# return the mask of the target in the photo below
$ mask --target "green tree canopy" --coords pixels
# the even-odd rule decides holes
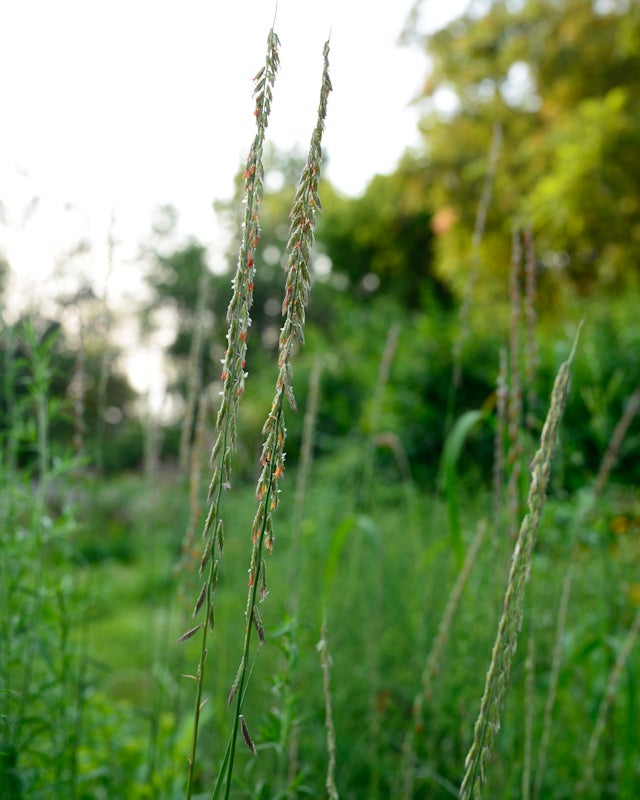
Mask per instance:
[[[445,284],[434,274],[432,217],[428,189],[428,176],[422,161],[407,155],[392,175],[377,175],[372,179],[361,197],[349,198],[342,196],[331,187],[325,187],[323,203],[324,213],[318,225],[318,245],[330,259],[334,271],[347,276],[352,291],[360,296],[378,291],[395,296],[406,308],[416,308],[434,301],[447,306],[451,298]]]
[[[495,124],[502,127],[504,143],[500,152],[482,247],[482,287],[486,300],[493,300],[505,285],[511,229],[515,225],[533,223],[542,267],[580,292],[636,285],[640,271],[640,171],[636,168],[640,142],[640,4],[621,0],[519,0],[497,0],[484,4],[473,4],[467,13],[431,35],[415,35],[430,57],[431,67],[423,94],[428,107],[423,124],[431,181],[430,199],[437,213],[444,215],[450,223],[439,237],[438,262],[440,274],[460,291],[467,278],[472,234]],[[415,6],[414,21],[422,1]]]

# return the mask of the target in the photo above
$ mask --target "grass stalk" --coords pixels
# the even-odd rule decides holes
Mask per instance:
[[[149,485],[153,484],[159,467],[162,432],[158,417],[152,409],[151,394],[148,390],[145,395],[144,439],[144,473]]]
[[[526,228],[523,235],[525,255],[524,272],[524,296],[523,301],[525,337],[524,358],[524,374],[526,389],[526,413],[525,422],[527,430],[532,431],[535,425],[535,413],[537,402],[535,385],[537,371],[539,363],[539,355],[536,335],[537,323],[537,317],[535,308],[536,292],[536,262],[533,235],[531,228]]]
[[[521,438],[522,408],[522,388],[520,358],[520,336],[522,295],[521,290],[522,252],[519,231],[514,231],[512,241],[512,252],[509,287],[510,305],[509,356],[509,386],[507,411],[509,450],[508,456],[509,474],[507,493],[509,512],[508,532],[512,540],[516,538],[520,513],[520,504],[519,487],[521,471],[521,458],[523,450]]]
[[[16,355],[17,345],[14,326],[8,324],[4,318],[2,308],[0,305],[0,343],[2,343],[2,382],[1,386],[6,412],[7,429],[0,440],[0,467],[5,467],[8,474],[14,474],[17,462],[18,432],[20,428],[17,410],[16,387],[17,370],[16,365]]]
[[[402,759],[402,791],[401,796],[403,800],[412,800],[415,780],[416,738],[423,730],[423,716],[425,702],[431,702],[433,695],[433,683],[439,671],[443,655],[464,590],[485,538],[488,526],[480,521],[473,539],[467,550],[462,568],[460,569],[438,627],[437,633],[427,657],[421,679],[421,689],[415,696],[412,706],[412,721],[404,740]]]
[[[295,637],[297,633],[300,589],[299,582],[299,575],[302,529],[304,514],[306,493],[313,457],[313,438],[316,425],[320,394],[320,380],[322,368],[322,360],[318,357],[314,362],[309,382],[309,394],[303,424],[300,455],[296,480],[294,518],[292,523],[291,564],[289,576],[290,598],[289,614],[291,619],[291,641],[287,651],[289,672],[293,679],[296,654]],[[295,778],[298,768],[299,729],[295,719],[295,710],[296,700],[291,681],[287,681],[282,705],[290,711],[286,716],[288,723],[287,729],[281,732],[281,753],[287,752],[287,780],[291,784]],[[284,755],[281,779],[284,781]]]
[[[460,331],[453,348],[453,374],[451,400],[448,416],[452,417],[455,411],[454,394],[462,384],[462,351],[470,333],[470,327],[469,322],[472,302],[480,264],[480,249],[486,225],[486,219],[492,196],[498,160],[502,146],[503,134],[501,123],[495,123],[493,128],[487,168],[484,179],[480,198],[476,211],[472,241],[471,267],[464,297],[460,310]]]
[[[371,530],[377,533],[376,524],[370,517],[376,447],[379,442],[380,421],[385,390],[388,384],[391,366],[397,347],[400,330],[398,324],[392,324],[388,330],[383,351],[379,362],[377,378],[374,386],[372,403],[368,417],[368,435],[365,443],[361,479],[355,495],[354,514],[357,510],[367,522]],[[355,541],[350,557],[349,574],[344,600],[348,604],[357,590],[358,575],[362,564],[364,544],[360,535]],[[380,595],[382,584],[382,577],[379,572],[384,559],[376,559],[378,574],[375,580],[376,592],[376,612],[372,615],[376,619],[380,619],[377,610],[380,606]],[[371,670],[371,696],[375,697],[377,690],[376,670]],[[373,730],[377,726],[376,717],[375,702],[372,698],[371,722]],[[368,646],[376,647],[377,633],[367,637]],[[371,735],[371,742],[376,741],[376,735]]]
[[[32,621],[42,619],[45,603],[44,577],[45,567],[45,549],[47,542],[47,517],[46,500],[50,478],[49,401],[49,392],[52,375],[50,359],[55,336],[39,342],[35,329],[30,324],[24,328],[25,342],[28,348],[31,373],[28,384],[30,397],[35,414],[36,426],[36,445],[38,476],[31,516],[31,526],[33,533],[33,562],[31,570],[33,591]],[[27,626],[27,634],[23,655],[22,685],[19,694],[15,739],[19,741],[19,733],[27,714],[27,708],[32,699],[32,685],[39,646],[40,627],[34,624]]]
[[[364,471],[362,485],[361,505],[366,509],[370,503],[370,496],[373,480],[376,441],[379,430],[385,389],[389,381],[390,370],[397,347],[401,327],[395,322],[388,330],[383,353],[380,361],[378,375],[375,386],[369,424],[369,435],[367,440],[364,461]]]
[[[372,629],[366,639],[366,647],[368,654],[370,695],[369,722],[370,726],[369,737],[371,752],[371,777],[369,787],[369,797],[374,798],[379,797],[380,773],[380,712],[377,700],[379,695],[381,666],[380,649],[380,627],[383,617],[384,593],[384,537],[379,537],[379,554],[374,563],[374,585],[372,601]],[[364,460],[364,467],[360,503],[365,513],[369,513],[371,508],[371,496],[374,480],[375,451],[380,424],[384,394],[389,381],[390,371],[398,344],[400,326],[395,322],[388,330],[375,386]],[[359,564],[362,547],[361,542],[357,552]]]
[[[533,790],[533,800],[539,797],[543,782],[546,768],[546,761],[552,726],[552,715],[557,694],[562,654],[562,644],[566,623],[572,580],[572,571],[570,567],[563,580],[561,598],[558,613],[549,684],[543,715],[542,730],[538,752]]]
[[[209,400],[207,394],[204,390],[200,395],[198,406],[193,445],[190,452],[188,502],[189,500],[189,516],[181,547],[181,557],[174,569],[174,575],[183,570],[195,571],[199,550],[196,534],[200,511],[199,500],[201,486],[202,460],[205,449],[205,435],[209,410]],[[181,587],[179,596],[181,603],[185,601],[185,595]]]
[[[107,390],[111,366],[112,356],[109,348],[104,348],[100,355],[99,372],[97,390],[96,436],[95,463],[98,473],[102,474],[104,470],[105,416],[107,408]],[[115,236],[115,212],[112,212],[107,239],[107,268],[100,299],[100,313],[98,322],[100,334],[107,342],[110,332],[109,288],[115,262],[115,253],[117,242]]]
[[[279,40],[272,27],[267,38],[267,52],[264,65],[255,76],[255,113],[257,130],[247,160],[244,176],[244,194],[245,210],[241,244],[237,267],[233,282],[233,294],[227,310],[227,349],[224,356],[222,376],[223,384],[222,397],[216,419],[215,439],[210,461],[213,472],[208,492],[209,509],[203,529],[204,548],[200,566],[200,574],[207,574],[193,612],[195,618],[202,609],[204,620],[179,638],[185,640],[200,631],[201,639],[199,662],[195,676],[196,686],[191,751],[188,763],[186,798],[190,800],[194,792],[195,767],[200,716],[203,705],[203,683],[207,652],[207,638],[214,625],[214,608],[213,599],[218,573],[218,558],[223,552],[224,534],[221,506],[222,490],[231,487],[231,462],[236,446],[236,425],[239,406],[247,375],[245,371],[248,332],[253,295],[253,283],[255,272],[255,254],[260,235],[259,222],[259,205],[263,197],[264,169],[262,159],[265,136],[272,100],[272,90],[279,64]]]
[[[638,386],[627,403],[623,413],[616,426],[613,433],[606,452],[601,463],[596,479],[594,487],[594,493],[597,497],[601,495],[608,481],[611,472],[614,466],[627,433],[633,419],[640,408],[640,386]]]
[[[213,795],[215,799],[224,786],[224,800],[229,798],[233,773],[238,729],[240,725],[246,743],[253,752],[252,741],[243,712],[243,706],[250,675],[249,669],[252,633],[255,627],[261,644],[265,641],[264,629],[257,606],[267,595],[266,565],[263,556],[265,548],[272,554],[274,545],[273,515],[279,503],[279,481],[284,472],[286,433],[284,407],[286,399],[294,412],[296,407],[292,384],[292,356],[295,344],[304,344],[305,311],[311,286],[310,254],[314,239],[316,212],[321,208],[318,191],[322,160],[321,144],[328,97],[331,87],[328,58],[329,42],[324,45],[324,65],[316,127],[312,134],[308,157],[299,182],[290,216],[290,232],[287,248],[287,273],[282,311],[285,320],[280,333],[278,359],[278,373],[273,401],[262,431],[264,438],[261,457],[261,470],[256,489],[257,508],[252,527],[252,549],[249,573],[249,587],[245,614],[246,624],[241,660],[228,700],[229,706],[235,700],[235,710],[226,763],[220,771]]]
[[[301,442],[300,457],[296,479],[294,515],[292,526],[291,569],[289,577],[290,594],[290,615],[293,619],[298,615],[299,591],[298,579],[300,544],[304,512],[306,493],[313,457],[313,436],[316,425],[320,393],[320,380],[322,369],[322,360],[318,357],[314,362],[309,382],[309,389],[308,400],[305,412]]]
[[[509,680],[512,660],[516,650],[522,621],[522,609],[526,584],[529,574],[533,552],[544,505],[559,428],[566,402],[570,381],[570,368],[577,344],[579,331],[569,357],[561,366],[552,389],[550,406],[542,432],[539,447],[530,466],[531,480],[527,502],[528,512],[523,519],[515,545],[505,596],[502,616],[500,620],[480,706],[480,710],[474,729],[473,740],[465,762],[465,773],[460,789],[460,800],[478,800],[481,796],[481,788],[486,779],[486,765],[492,750],[495,737],[500,727],[504,698]]]
[[[74,368],[74,372],[70,387],[72,396],[74,426],[73,445],[76,455],[82,455],[84,450],[85,418],[86,371],[85,364],[85,325],[81,305],[78,301],[76,307],[78,326],[78,338]]]
[[[626,664],[640,632],[640,609],[638,609],[609,675],[602,700],[599,707],[595,725],[588,744],[584,765],[584,771],[583,778],[577,788],[577,794],[580,796],[593,786],[596,756],[607,722],[608,715],[614,700],[622,672]]]
[[[507,377],[507,354],[505,348],[501,346],[499,356],[499,369],[496,388],[496,409],[494,443],[494,453],[492,479],[492,507],[494,528],[498,530],[503,503],[505,463],[504,465],[504,445],[508,396]]]
[[[336,757],[336,741],[333,717],[330,679],[331,659],[328,648],[327,637],[326,615],[324,615],[321,631],[321,638],[317,645],[317,649],[320,655],[323,678],[323,689],[325,705],[325,720],[328,760],[325,786],[329,800],[339,800],[335,779]]]
[[[522,800],[530,800],[531,794],[532,755],[533,745],[533,730],[535,691],[535,630],[531,626],[528,632],[527,651],[524,668],[525,678],[524,728],[524,747],[522,777]]]
[[[190,463],[190,452],[192,444],[193,428],[197,404],[202,382],[201,367],[201,358],[204,336],[204,319],[207,306],[210,282],[207,268],[203,266],[203,271],[199,283],[194,328],[192,335],[189,358],[187,394],[185,400],[186,407],[181,430],[179,450],[179,469],[182,474],[188,470]]]

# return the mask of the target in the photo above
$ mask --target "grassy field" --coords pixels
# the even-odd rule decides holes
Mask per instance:
[[[270,32],[265,66],[256,77],[256,133],[244,174],[244,222],[220,380],[198,399],[198,374],[189,381],[180,461],[147,459],[147,471],[103,475],[85,459],[77,426],[74,452],[56,445],[51,429],[69,410],[52,391],[52,341],[24,330],[25,358],[20,358],[7,326],[3,347],[0,512],[0,800],[58,800],[341,797],[356,800],[427,798],[635,798],[640,796],[640,736],[637,689],[640,664],[640,505],[633,452],[624,445],[640,400],[634,381],[633,353],[640,353],[637,325],[615,322],[622,348],[594,327],[541,336],[544,355],[538,372],[533,289],[518,295],[518,285],[533,283],[535,258],[525,281],[519,258],[513,259],[509,356],[492,349],[497,333],[466,337],[464,363],[441,316],[359,303],[336,305],[334,329],[310,335],[312,356],[295,380],[301,410],[294,416],[292,364],[302,350],[321,162],[321,141],[329,89],[327,44],[316,127],[291,213],[282,325],[277,354],[272,350],[273,376],[261,365],[254,398],[246,367],[263,176],[263,142],[278,61],[277,36]],[[623,455],[630,475],[611,470]]]
[[[459,570],[451,545],[447,504],[442,496],[371,471],[374,488],[365,507],[358,505],[344,457],[316,464],[305,500],[297,547],[292,540],[296,514],[293,491],[284,496],[277,523],[277,551],[267,562],[269,594],[260,610],[266,641],[256,660],[245,712],[259,758],[240,748],[233,797],[322,796],[326,773],[325,704],[318,644],[324,615],[331,666],[331,697],[335,730],[336,784],[342,797],[402,797],[406,734],[414,731],[413,797],[455,797],[471,740],[502,605],[513,543],[490,517],[491,495],[460,479],[462,533],[466,552],[481,519],[487,528],[425,686],[423,675]],[[169,470],[152,482],[134,474],[109,483],[83,478],[74,491],[77,515],[63,535],[50,538],[36,586],[32,573],[35,553],[18,542],[3,544],[4,627],[11,640],[3,655],[6,707],[5,728],[19,745],[14,794],[4,768],[5,797],[181,797],[189,743],[193,681],[183,678],[197,662],[197,641],[175,643],[191,615],[198,557],[180,554],[188,508],[186,485]],[[625,651],[637,617],[640,548],[637,493],[612,487],[593,505],[587,491],[573,497],[551,498],[545,511],[525,602],[522,641],[514,657],[502,723],[488,769],[488,797],[524,796],[523,779],[544,797],[571,797],[592,768],[584,796],[633,797],[638,788],[637,651]],[[215,776],[231,717],[226,702],[240,656],[254,488],[248,485],[229,495],[225,552],[217,590],[214,634],[209,654],[197,780],[204,797]],[[25,649],[33,663],[28,704],[19,706],[13,682],[24,668]],[[587,759],[604,699],[611,700],[589,764]],[[426,687],[419,719],[413,705]],[[26,509],[13,506],[14,521]]]

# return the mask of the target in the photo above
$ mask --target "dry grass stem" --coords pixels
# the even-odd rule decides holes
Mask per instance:
[[[536,293],[536,262],[533,235],[531,229],[527,228],[524,233],[525,263],[525,276],[524,307],[525,329],[524,370],[527,409],[526,418],[526,428],[531,431],[535,425],[535,411],[537,403],[535,386],[539,357],[536,334],[537,318],[535,307]]]
[[[493,127],[487,170],[485,174],[480,200],[478,204],[472,237],[472,246],[471,267],[466,287],[465,295],[460,310],[460,329],[458,337],[454,344],[452,354],[454,367],[453,376],[453,385],[455,389],[460,387],[462,379],[462,368],[461,363],[462,351],[470,332],[469,327],[469,321],[472,302],[480,264],[480,248],[486,224],[486,218],[491,201],[498,160],[502,145],[503,131],[500,123],[496,123]]]
[[[86,428],[85,419],[85,399],[87,379],[85,361],[85,352],[86,348],[85,337],[85,325],[81,309],[78,302],[77,308],[78,328],[78,343],[74,368],[74,372],[70,387],[73,406],[74,428],[73,445],[75,451],[79,456],[83,453]]]
[[[497,528],[503,503],[505,466],[504,459],[505,434],[508,398],[507,373],[507,354],[505,348],[501,346],[499,356],[499,369],[496,390],[496,419],[495,428],[492,491],[492,506],[494,526]]]
[[[415,773],[415,749],[416,735],[423,732],[423,713],[425,701],[431,702],[433,694],[433,683],[438,673],[446,644],[452,628],[454,617],[459,607],[463,592],[486,536],[487,524],[482,520],[478,525],[473,539],[467,550],[464,562],[450,594],[433,643],[427,658],[421,681],[421,689],[414,699],[412,709],[412,723],[408,730],[403,744],[402,795],[403,800],[410,800],[413,796]]]
[[[638,386],[627,403],[623,413],[615,428],[610,442],[599,469],[594,488],[594,492],[597,497],[601,494],[608,481],[611,471],[614,466],[627,433],[633,419],[640,408],[640,386]]]
[[[176,573],[183,570],[194,571],[197,563],[200,549],[196,539],[196,533],[200,510],[199,500],[201,487],[201,462],[205,448],[205,438],[209,405],[207,393],[203,391],[200,395],[198,407],[194,440],[190,453],[189,486],[189,518],[181,547],[181,558],[175,569]]]
[[[291,548],[289,580],[290,594],[290,615],[292,622],[292,637],[294,634],[298,611],[300,588],[299,584],[300,548],[305,507],[306,492],[313,459],[313,441],[317,418],[320,395],[320,380],[322,369],[322,360],[318,356],[314,362],[309,382],[309,392],[304,418],[299,461],[296,482],[294,516],[291,528]],[[294,781],[298,768],[299,727],[294,723],[288,745],[288,778],[290,783]],[[291,695],[291,702],[295,703],[295,696]]]
[[[485,770],[501,720],[503,704],[522,621],[522,610],[525,588],[531,565],[531,560],[544,505],[559,428],[565,405],[570,383],[570,368],[577,344],[577,336],[570,356],[561,366],[553,387],[550,406],[541,436],[539,448],[530,464],[531,480],[527,502],[528,512],[522,522],[516,542],[504,600],[504,605],[488,671],[478,717],[474,729],[473,740],[465,762],[465,773],[460,790],[460,800],[478,800],[481,796],[481,787],[486,779]]]
[[[365,507],[369,504],[369,495],[373,482],[373,473],[376,436],[379,430],[382,407],[385,389],[388,383],[392,363],[397,348],[400,331],[400,325],[393,323],[387,333],[384,350],[380,361],[378,375],[375,385],[371,410],[369,417],[369,432],[364,459],[364,469],[361,504]]]
[[[112,365],[113,355],[109,348],[104,348],[100,356],[97,389],[96,445],[95,454],[97,472],[102,473],[104,469],[105,415],[107,408],[107,389]],[[110,340],[111,314],[109,308],[109,289],[115,265],[115,254],[117,242],[114,234],[115,222],[115,212],[112,211],[107,239],[107,268],[101,293],[99,294],[100,309],[98,324],[99,337],[106,342]]]
[[[596,754],[604,732],[609,712],[614,700],[622,672],[628,660],[640,632],[640,609],[638,609],[632,624],[621,647],[607,682],[603,698],[599,707],[596,722],[588,744],[584,765],[584,776],[577,788],[577,794],[582,795],[593,786]]]
[[[336,786],[335,779],[336,757],[336,742],[333,718],[330,681],[331,658],[328,650],[326,621],[326,617],[322,622],[321,638],[317,645],[317,649],[320,654],[321,665],[323,676],[323,686],[325,706],[325,716],[326,736],[328,759],[326,781],[326,789],[329,800],[339,800],[339,795]]]
[[[190,455],[192,432],[197,403],[202,381],[201,369],[200,365],[205,329],[205,314],[208,301],[209,277],[205,266],[199,282],[197,305],[189,355],[187,392],[185,400],[185,411],[182,424],[179,451],[179,471],[185,473],[190,464]]]
[[[572,580],[572,572],[570,568],[564,577],[557,620],[556,631],[548,690],[543,714],[542,733],[540,739],[533,792],[533,799],[537,800],[541,790],[546,768],[546,760],[552,728],[552,715],[557,693],[562,654],[562,644],[566,623]]]
[[[320,358],[315,359],[309,382],[309,394],[304,417],[299,460],[296,482],[294,517],[292,525],[292,570],[290,576],[291,599],[290,610],[292,618],[297,614],[298,598],[298,574],[300,540],[302,527],[307,486],[313,458],[313,441],[317,418],[320,394],[320,380],[322,369],[322,362]]]
[[[532,761],[535,684],[535,640],[534,629],[530,627],[527,645],[527,654],[524,667],[525,676],[524,735],[524,747],[522,777],[522,800],[530,800],[531,794],[531,783]]]
[[[150,391],[145,395],[146,410],[144,424],[144,473],[147,480],[151,485],[158,471],[160,459],[160,451],[162,434],[158,419],[159,415],[154,414],[151,407],[151,400]]]
[[[509,387],[507,411],[509,451],[508,455],[509,475],[507,490],[509,513],[508,531],[511,538],[516,539],[520,514],[519,486],[521,471],[521,457],[523,451],[521,437],[522,407],[522,391],[520,357],[520,342],[521,308],[522,300],[521,291],[522,251],[519,233],[514,231],[513,236],[509,291],[510,299],[509,368]]]

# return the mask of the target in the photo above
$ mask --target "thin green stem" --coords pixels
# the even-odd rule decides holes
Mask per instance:
[[[433,684],[441,665],[443,655],[463,594],[472,570],[475,564],[487,531],[487,524],[482,520],[478,525],[473,540],[468,548],[463,565],[454,584],[438,627],[436,635],[426,660],[421,679],[421,688],[414,699],[412,709],[412,720],[404,740],[402,756],[402,787],[400,795],[403,800],[409,800],[413,797],[415,778],[416,744],[416,734],[423,729],[423,715],[425,702],[430,703],[433,697]]]
[[[336,741],[333,717],[330,681],[330,675],[331,659],[328,648],[327,637],[326,611],[323,607],[323,617],[320,642],[316,646],[320,654],[321,666],[323,677],[323,689],[325,704],[325,718],[326,738],[328,757],[327,772],[325,786],[329,800],[340,800],[335,781],[336,755]]]
[[[210,461],[213,472],[208,491],[209,509],[203,530],[204,550],[200,566],[201,575],[208,566],[207,579],[202,586],[194,610],[194,618],[204,606],[204,621],[181,636],[179,640],[186,640],[202,629],[199,661],[196,676],[196,693],[190,757],[188,763],[186,800],[191,800],[193,793],[197,743],[202,706],[203,679],[207,655],[208,628],[213,629],[213,595],[217,577],[218,561],[215,556],[223,551],[223,524],[220,512],[222,489],[231,485],[231,458],[235,451],[237,418],[240,400],[245,388],[247,340],[253,296],[253,281],[255,273],[255,254],[260,235],[258,210],[263,196],[263,182],[264,170],[262,162],[265,134],[272,102],[272,90],[279,63],[279,40],[272,28],[267,38],[267,53],[264,65],[255,76],[255,113],[257,129],[244,171],[245,211],[242,238],[236,271],[233,281],[233,292],[227,311],[227,345],[222,370],[223,392],[216,419],[216,438]]]
[[[324,49],[324,66],[318,120],[312,136],[309,155],[300,180],[290,217],[291,223],[287,249],[289,254],[283,306],[284,323],[280,333],[278,359],[278,373],[274,398],[262,431],[264,438],[260,462],[262,467],[256,490],[257,508],[252,527],[252,547],[244,642],[240,665],[229,696],[229,705],[235,699],[235,710],[231,733],[224,759],[211,797],[215,800],[224,788],[224,800],[228,800],[231,789],[238,731],[240,724],[247,747],[255,754],[255,748],[242,713],[247,688],[252,672],[248,667],[253,626],[257,629],[261,642],[264,642],[264,632],[257,608],[259,585],[261,601],[267,594],[263,552],[265,545],[272,553],[274,542],[272,515],[278,504],[278,482],[284,471],[286,432],[283,407],[285,395],[294,411],[296,406],[291,383],[291,355],[295,342],[304,343],[303,329],[310,285],[309,259],[315,224],[315,210],[320,207],[317,191],[321,161],[321,140],[328,94],[331,88],[328,72],[328,41]]]
[[[207,654],[207,644],[208,632],[213,613],[213,592],[217,563],[211,555],[209,559],[204,618],[205,622],[202,627],[202,633],[200,653],[196,676],[196,694],[194,708],[194,720],[192,734],[191,752],[189,760],[186,794],[187,800],[191,799],[194,788],[194,776],[196,757],[198,732],[201,713],[203,705],[202,700],[203,678]],[[222,483],[220,482],[217,487],[215,502],[215,506],[219,507],[222,490]],[[224,431],[224,449],[226,452],[228,434],[228,419]]]
[[[255,573],[252,568],[246,609],[245,613],[246,621],[245,635],[239,673],[235,683],[236,704],[230,743],[230,753],[226,771],[224,799],[228,800],[230,791],[235,755],[238,728],[245,698],[245,684],[247,676],[252,633],[255,623],[255,613],[258,596],[258,587],[263,577],[261,574],[263,545],[266,537],[267,523],[269,518],[268,511],[273,490],[275,466],[275,460],[271,460],[267,487],[263,501],[263,509],[261,526],[253,548],[252,563],[255,567]],[[280,423],[283,411],[282,394],[280,394],[276,417],[276,426]]]

